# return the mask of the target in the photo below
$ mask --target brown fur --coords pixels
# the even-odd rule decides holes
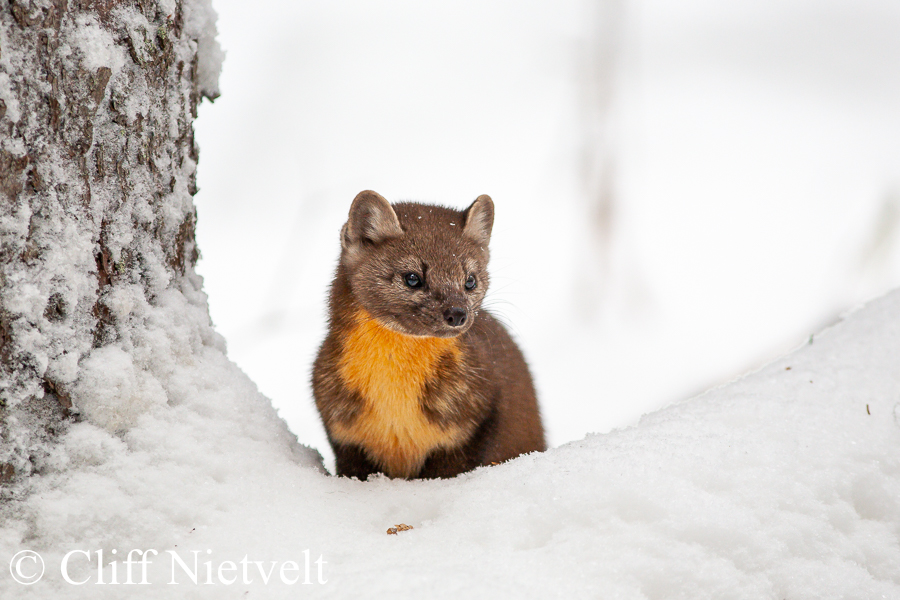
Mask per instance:
[[[493,204],[488,196],[481,196],[465,211],[411,203],[390,204],[375,192],[361,192],[354,201],[341,235],[342,250],[330,297],[330,328],[313,367],[313,387],[316,403],[336,455],[338,475],[365,477],[380,471],[392,477],[449,477],[482,465],[501,462],[525,452],[545,450],[544,436],[532,381],[521,353],[503,327],[480,306],[488,285],[488,244],[493,221]],[[415,273],[422,283],[414,288],[405,282],[408,273]],[[475,289],[465,287],[468,276],[474,276]]]

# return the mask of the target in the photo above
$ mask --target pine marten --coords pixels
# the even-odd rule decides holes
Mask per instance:
[[[479,196],[465,211],[407,202],[392,205],[373,190],[357,194],[341,232],[341,254],[331,289],[329,330],[314,364],[312,378],[315,400],[336,457],[336,474],[365,480],[369,474],[383,473],[393,478],[443,478],[547,448],[532,379],[522,354],[505,329],[480,305],[488,288],[488,246],[494,218],[494,204],[488,195]]]

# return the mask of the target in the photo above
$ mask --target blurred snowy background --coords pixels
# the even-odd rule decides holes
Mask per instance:
[[[846,310],[900,283],[900,4],[894,0],[681,0],[460,1],[441,4],[409,1],[215,0],[221,44],[227,52],[219,101],[202,105],[196,127],[201,153],[198,194],[200,263],[215,325],[228,341],[229,354],[271,399],[301,441],[331,456],[307,383],[311,362],[325,329],[325,297],[339,249],[338,232],[354,195],[373,188],[392,201],[414,199],[464,207],[482,192],[493,196],[497,211],[493,240],[491,308],[509,323],[531,363],[552,445],[633,423],[640,415],[734,378],[801,343]]]

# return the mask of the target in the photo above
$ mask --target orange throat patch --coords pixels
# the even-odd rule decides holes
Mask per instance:
[[[446,357],[458,362],[462,354],[456,338],[414,337],[395,332],[383,326],[364,310],[360,310],[355,317],[356,323],[343,338],[339,372],[341,378],[348,387],[360,394],[364,402],[363,410],[350,425],[334,424],[332,433],[338,441],[360,445],[372,460],[391,477],[411,477],[419,471],[432,449],[456,447],[464,433],[460,427],[439,425],[429,421],[422,409],[421,402],[427,381],[437,379],[439,362]]]

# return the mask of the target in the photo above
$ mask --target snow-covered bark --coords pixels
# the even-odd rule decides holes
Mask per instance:
[[[154,405],[174,402],[164,377],[151,358],[165,338],[162,316],[192,315],[195,338],[185,352],[197,352],[201,346],[223,346],[208,326],[205,297],[193,268],[198,255],[194,240],[197,150],[191,125],[201,97],[215,98],[222,53],[215,41],[214,14],[207,0],[79,1],[75,0],[0,0],[0,245],[0,474],[5,498],[23,489],[25,476],[45,470],[55,435],[82,418],[118,433]]]

